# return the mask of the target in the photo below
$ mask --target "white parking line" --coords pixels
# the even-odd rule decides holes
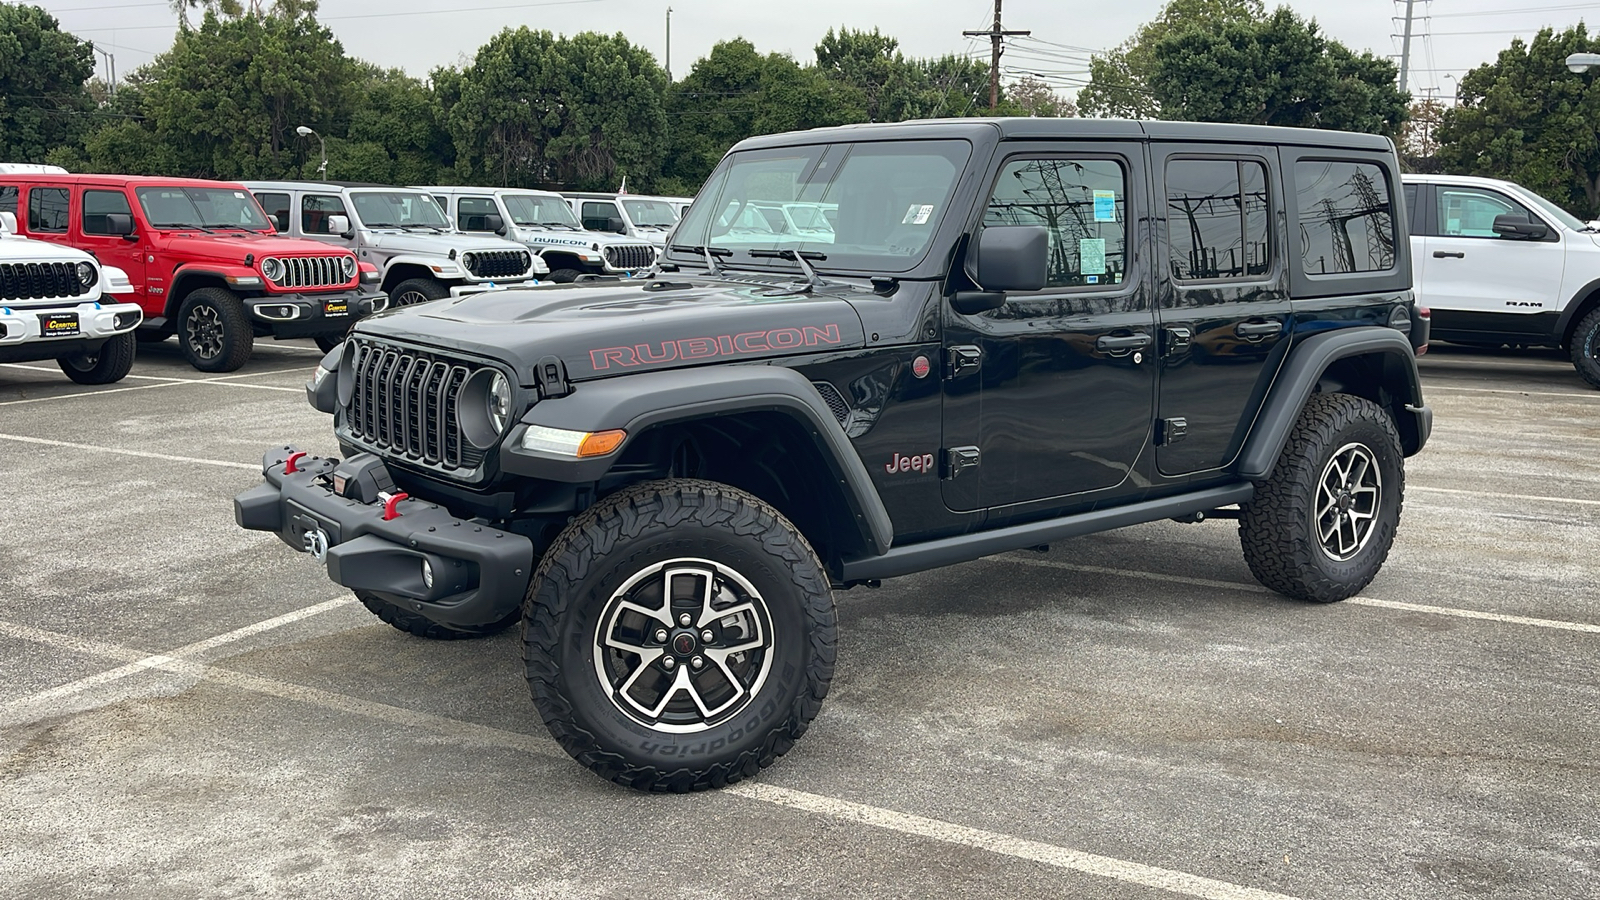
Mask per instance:
[[[129,375],[125,377],[160,382],[154,384],[115,388],[78,391],[48,396],[5,401],[0,401],[0,407],[17,405],[52,402],[85,397],[92,397],[124,392],[145,390],[191,384],[215,385],[295,393],[302,393],[304,388],[257,385],[239,383],[236,379],[304,372],[304,367],[295,367],[244,373],[200,379],[188,379],[153,376]],[[0,366],[45,371],[56,371],[20,364],[0,364]]]
[[[1600,634],[1600,625],[1594,624],[1509,615],[1454,608],[1449,608],[1364,597],[1355,597],[1343,602],[1357,605],[1483,620],[1502,623],[1594,634]]]
[[[1446,391],[1550,397],[1574,398],[1595,400],[1600,398],[1600,393],[1555,392],[1463,387],[1445,385],[1434,382],[1426,382],[1424,388],[1425,394],[1437,391]]]
[[[0,440],[6,440],[37,445],[94,451],[143,458],[241,469],[260,473],[260,463],[250,464],[173,455],[92,445],[7,434],[0,434]]]
[[[1406,490],[1419,492],[1469,496],[1548,503],[1600,506],[1600,499],[1527,495],[1493,492],[1408,485]]]
[[[100,390],[81,391],[49,396],[5,401],[0,401],[0,407],[58,401],[88,396],[100,396],[126,392],[149,390],[175,386],[175,382],[164,382],[156,384],[150,384]]]
[[[1206,900],[1291,900],[1295,898],[1191,874],[1093,854],[1059,846],[840,799],[795,790],[746,782],[726,788],[722,793],[754,801],[949,844],[956,845],[1126,883],[1141,885]],[[568,760],[548,737],[504,730],[328,691],[210,666],[180,658],[175,650],[169,655],[144,657],[121,669],[136,671],[149,669],[198,678],[252,692],[296,701],[403,726],[423,729],[457,740],[508,748],[555,760]],[[71,636],[0,622],[0,632],[59,646],[82,646]],[[112,647],[111,658],[126,658],[133,651]]]

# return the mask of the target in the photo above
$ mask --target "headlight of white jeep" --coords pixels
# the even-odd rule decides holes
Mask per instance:
[[[83,288],[87,289],[93,286],[98,280],[98,273],[94,265],[86,261],[84,262],[79,262],[76,267],[76,274]]]

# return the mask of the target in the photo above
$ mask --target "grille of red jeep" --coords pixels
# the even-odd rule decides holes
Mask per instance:
[[[288,257],[275,260],[283,266],[283,274],[278,280],[271,281],[276,287],[297,289],[342,286],[350,280],[343,274],[342,257]]]

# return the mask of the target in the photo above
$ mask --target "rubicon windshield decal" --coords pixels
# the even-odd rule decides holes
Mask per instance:
[[[694,361],[779,352],[812,347],[841,345],[843,341],[838,323],[820,326],[791,327],[663,341],[654,341],[625,346],[597,349],[590,351],[591,364],[596,371],[604,371],[616,367],[625,368],[681,361]]]

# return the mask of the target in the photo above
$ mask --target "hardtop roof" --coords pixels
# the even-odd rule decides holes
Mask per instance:
[[[174,177],[104,174],[14,174],[0,175],[0,183],[36,183],[40,184],[109,187],[141,187],[154,186],[177,187],[211,187],[237,190],[245,186],[242,182]]]
[[[1310,146],[1388,152],[1394,146],[1386,136],[1351,132],[1239,124],[1083,118],[1029,118],[976,118],[915,120],[897,123],[872,123],[813,129],[808,131],[753,137],[739,143],[733,150],[743,150],[809,144],[877,140],[924,140],[950,138],[1017,140],[1109,139],[1144,141],[1178,141]]]

